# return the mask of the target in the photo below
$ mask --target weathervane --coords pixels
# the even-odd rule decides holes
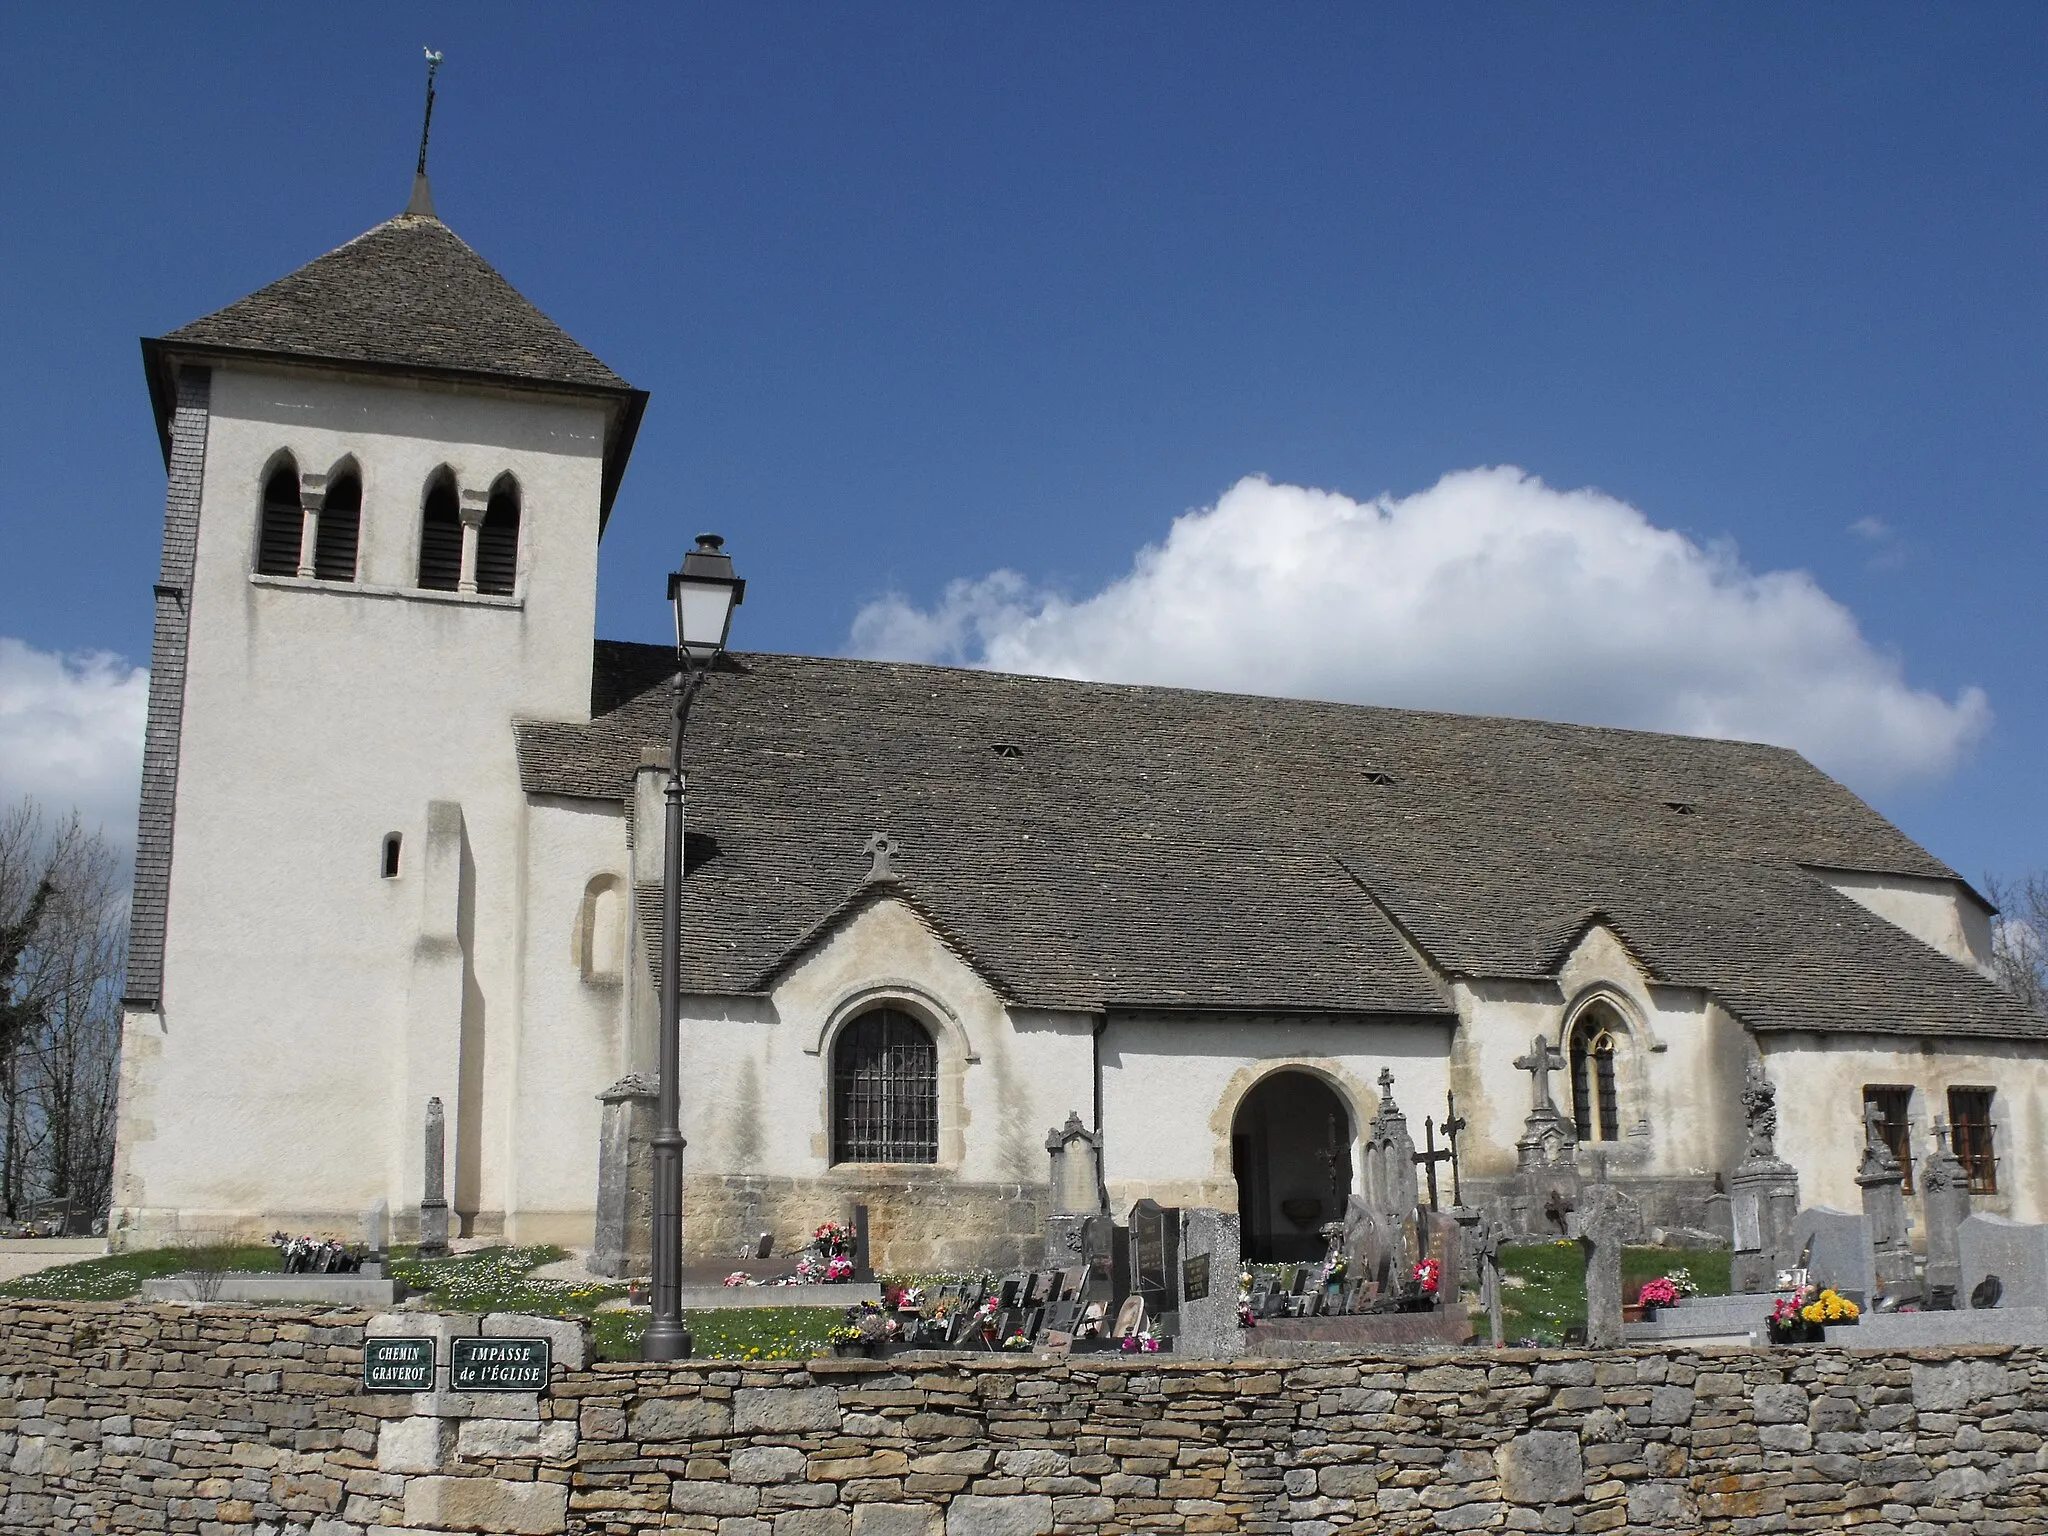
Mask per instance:
[[[435,216],[427,174],[427,154],[435,96],[435,78],[443,57],[442,53],[429,48],[423,50],[427,64],[427,80],[424,117],[412,193],[405,212],[410,215]]]

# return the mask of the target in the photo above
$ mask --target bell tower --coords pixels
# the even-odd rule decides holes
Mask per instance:
[[[428,1097],[451,1104],[452,1202],[465,1220],[489,1230],[484,1079],[502,1063],[516,1000],[516,902],[523,816],[512,721],[588,719],[598,548],[647,398],[554,324],[437,216],[425,174],[425,137],[407,210],[240,301],[141,345],[168,477],[138,838],[114,1208],[130,1230],[234,1226],[244,1207],[230,1171],[257,1156],[303,1194],[303,1216],[347,1216],[384,1197],[395,1212],[418,1199],[417,1128]],[[211,1066],[243,1062],[231,1081]]]

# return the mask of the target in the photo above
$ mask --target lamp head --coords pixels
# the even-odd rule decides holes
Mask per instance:
[[[700,534],[695,548],[685,556],[681,569],[668,576],[668,594],[674,607],[679,658],[687,663],[706,664],[725,650],[733,609],[743,601],[745,582],[734,575],[731,557],[723,552],[723,540],[718,534]]]

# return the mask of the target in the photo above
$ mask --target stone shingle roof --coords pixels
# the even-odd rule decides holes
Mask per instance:
[[[552,322],[437,217],[409,214],[396,217],[233,304],[167,334],[164,341],[297,357],[451,371],[527,381],[623,391],[631,386]]]
[[[1958,878],[1847,790],[1783,748],[1617,730],[834,659],[746,654],[707,682],[693,714],[689,747],[692,875],[686,886],[686,986],[703,992],[758,992],[790,951],[857,888],[869,865],[860,843],[881,828],[898,838],[905,890],[1017,1003],[1447,1016],[1443,986],[1414,952],[1451,976],[1548,979],[1590,921],[1608,922],[1661,982],[1707,989],[1752,1027],[2040,1037],[2048,1027],[1979,976],[1833,891],[1814,866]],[[644,748],[666,752],[668,650],[599,643],[591,724],[522,723],[517,730],[523,785],[533,793],[625,799]]]

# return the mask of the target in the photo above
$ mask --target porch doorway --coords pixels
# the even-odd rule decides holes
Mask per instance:
[[[1236,1112],[1232,1132],[1233,1171],[1238,1185],[1243,1251],[1246,1262],[1303,1262],[1322,1258],[1324,1244],[1317,1230],[1325,1222],[1342,1219],[1352,1182],[1352,1129],[1349,1115],[1337,1094],[1314,1074],[1287,1069],[1265,1078],[1248,1093]]]

